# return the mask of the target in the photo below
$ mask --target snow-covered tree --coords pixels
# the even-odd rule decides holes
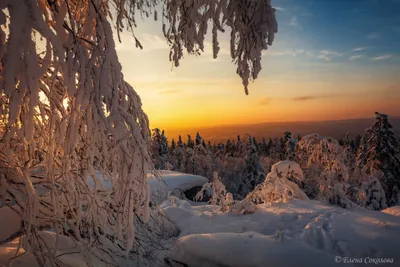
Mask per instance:
[[[202,145],[204,141],[200,134],[198,133],[200,132],[197,132],[196,137],[195,144],[196,146],[201,145]]]
[[[299,188],[297,184],[290,180],[295,180],[300,182],[304,181],[304,176],[302,171],[300,167],[297,163],[290,161],[282,161],[277,163],[272,166],[271,171],[266,177],[264,182],[258,185],[246,198],[251,201],[257,203],[286,202],[293,198],[304,200],[308,199],[307,195]]]
[[[381,183],[378,178],[374,177],[372,178],[371,178],[369,182],[364,182],[362,186],[362,188],[364,191],[366,195],[366,200],[365,204],[367,208],[374,210],[381,210],[387,208],[387,204],[385,192],[382,187]]]
[[[258,155],[256,147],[254,143],[254,139],[252,136],[248,136],[246,144],[246,148],[247,152],[245,158],[246,165],[245,172],[243,176],[244,180],[242,182],[239,187],[239,193],[244,197],[255,188],[258,184],[262,183],[265,179],[265,173],[260,162],[260,159]]]
[[[172,139],[171,144],[170,151],[174,151],[176,148],[176,144],[174,139]]]
[[[376,120],[367,130],[365,138],[368,149],[362,150],[360,152],[359,158],[366,160],[362,170],[367,174],[378,177],[385,191],[388,205],[397,205],[397,194],[393,194],[393,190],[400,189],[400,161],[397,156],[400,150],[400,142],[392,130],[392,125],[389,123],[387,115],[376,112]],[[376,175],[379,171],[383,175]]]
[[[342,147],[337,140],[329,137],[327,138],[322,137],[317,134],[310,134],[303,137],[298,144],[298,156],[301,163],[306,168],[308,168],[306,175],[312,179],[310,182],[316,191],[317,190],[320,199],[324,199],[333,203],[337,203],[337,188],[339,188],[336,184],[347,183],[349,176],[347,167],[345,163],[346,155]]]
[[[360,142],[357,151],[356,160],[356,164],[359,168],[363,169],[365,165],[367,160],[366,156],[369,149],[368,138],[365,134],[360,140]]]
[[[182,148],[183,146],[184,148],[184,143],[183,143],[181,135],[179,135],[177,143],[177,146]]]
[[[113,245],[113,256],[122,253],[129,256],[132,251],[144,255],[143,239],[135,235],[140,225],[136,221],[149,221],[149,196],[146,175],[152,165],[149,150],[150,134],[147,117],[142,111],[140,98],[129,84],[124,81],[113,38],[112,25],[119,38],[123,29],[134,30],[138,13],[147,15],[153,11],[154,19],[158,17],[155,7],[157,0],[137,0],[45,1],[1,0],[0,6],[0,87],[2,126],[0,133],[1,201],[11,197],[15,202],[13,208],[21,217],[25,239],[40,265],[62,265],[52,251],[43,250],[43,241],[38,233],[40,227],[38,218],[46,218],[46,224],[53,226],[55,232],[71,235],[84,248],[82,253],[89,251],[89,247],[102,247],[106,241]],[[268,0],[255,1],[249,0],[232,1],[196,0],[169,0],[164,2],[162,15],[164,35],[171,47],[170,59],[177,67],[185,49],[189,53],[203,52],[208,23],[211,22],[214,59],[220,50],[217,36],[227,25],[231,30],[231,55],[246,91],[250,80],[256,79],[261,69],[261,54],[272,42],[277,29],[275,11]],[[97,168],[112,185],[111,189],[104,189],[96,174]],[[40,184],[48,189],[46,196],[39,195],[35,189]],[[38,167],[42,167],[42,176],[38,178],[31,175]],[[136,47],[142,47],[138,39],[134,37]],[[43,53],[37,48],[41,45],[46,49]],[[94,181],[94,189],[89,185],[88,180]],[[110,264],[117,265],[112,256]],[[107,257],[108,253],[102,253],[103,259]]]
[[[296,148],[298,140],[298,139],[293,136],[292,133],[288,132],[286,132],[285,135],[285,159],[291,161],[295,160],[296,156]]]
[[[164,131],[160,131],[160,129],[156,128],[155,128],[152,135],[150,147],[151,147],[151,152],[152,156],[155,166],[156,169],[164,169],[166,161],[167,163],[169,159],[169,151],[168,142],[166,137],[164,133]]]
[[[260,156],[267,156],[269,152],[268,149],[268,145],[265,138],[263,138],[259,146],[260,148],[259,150]]]
[[[187,147],[191,149],[194,149],[195,145],[195,143],[189,134],[187,136],[188,138],[187,143]]]
[[[233,204],[234,200],[232,194],[227,191],[224,184],[222,182],[217,172],[213,172],[213,179],[208,183],[204,184],[200,191],[199,191],[195,197],[196,202],[197,201],[201,201],[203,198],[205,194],[207,194],[211,196],[209,203],[212,205],[216,205],[220,206],[223,212],[228,211]]]

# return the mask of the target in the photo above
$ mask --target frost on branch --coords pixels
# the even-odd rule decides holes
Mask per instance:
[[[92,249],[101,248],[107,241],[115,247],[114,255],[144,254],[143,238],[137,232],[149,231],[144,225],[149,218],[149,194],[146,177],[151,165],[148,144],[150,136],[147,117],[142,111],[140,98],[129,84],[124,81],[115,48],[111,26],[107,19],[110,13],[107,1],[45,1],[1,0],[0,5],[0,94],[1,100],[0,158],[1,202],[11,206],[22,218],[22,231],[30,248],[42,267],[51,261],[52,265],[60,265],[57,258],[41,249],[43,242],[37,232],[49,226],[58,234],[70,236],[89,251],[88,243]],[[104,175],[104,179],[111,184],[111,188],[105,188],[96,174],[97,170]],[[46,48],[42,54],[38,45],[40,41]],[[121,28],[123,17],[116,20]],[[112,1],[122,6],[125,1]],[[89,186],[88,180],[93,181],[94,187]],[[118,265],[113,260],[107,264]]]
[[[239,0],[235,1],[223,0],[165,0],[163,7],[163,32],[171,47],[170,56],[170,61],[173,61],[175,66],[179,66],[179,61],[182,57],[184,47],[191,54],[200,54],[204,49],[204,41],[209,25],[208,25],[211,20],[212,36],[213,57],[216,58],[220,49],[218,41],[218,32],[224,32],[224,26],[231,28],[230,37],[230,44],[231,58],[237,66],[237,73],[242,79],[246,94],[248,94],[248,86],[250,80],[255,80],[261,70],[261,58],[262,50],[266,50],[268,46],[272,45],[277,28],[277,24],[275,16],[275,9],[271,8],[270,0]]]

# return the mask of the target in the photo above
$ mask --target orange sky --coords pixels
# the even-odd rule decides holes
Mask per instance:
[[[317,50],[306,42],[289,40],[287,34],[278,35],[274,44],[264,55],[262,61],[263,70],[256,81],[250,85],[250,95],[246,97],[240,79],[236,74],[236,67],[231,61],[228,51],[229,47],[226,36],[221,37],[221,51],[217,60],[212,59],[209,39],[207,40],[205,53],[199,57],[186,55],[178,68],[173,69],[168,59],[169,48],[162,36],[160,23],[146,21],[138,26],[136,34],[144,47],[143,51],[134,47],[130,33],[123,33],[123,43],[117,43],[117,50],[125,78],[135,89],[142,99],[143,107],[150,120],[151,128],[157,127],[163,129],[182,129],[232,124],[286,121],[304,121],[327,120],[367,117],[372,117],[375,111],[386,113],[392,116],[400,116],[400,57],[389,57],[373,58],[363,63],[355,60],[351,52],[335,52],[324,50]],[[340,55],[341,60],[335,60],[335,54]]]

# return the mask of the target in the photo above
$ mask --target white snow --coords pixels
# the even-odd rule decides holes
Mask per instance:
[[[180,238],[169,256],[174,260],[183,262],[191,266],[251,266],[256,267],[273,266],[338,266],[335,262],[335,257],[347,258],[396,258],[400,244],[400,218],[392,215],[377,211],[357,210],[348,210],[333,206],[325,205],[318,201],[304,200],[291,200],[287,203],[259,204],[252,214],[242,215],[235,215],[231,213],[214,212],[216,209],[209,205],[203,206],[192,206],[192,210],[179,208],[181,199],[174,206],[168,201],[164,202],[162,206],[171,219],[176,222],[181,231]]]
[[[268,236],[255,232],[245,232],[241,233],[220,233],[198,234],[185,236],[179,239],[175,248],[173,259],[187,264],[194,267],[201,266],[208,266],[253,267],[257,266],[280,267],[307,266],[333,266],[338,267],[330,256],[303,245],[297,241],[285,237],[281,238],[277,235],[273,236]]]
[[[335,261],[339,256],[342,261],[346,258],[351,259],[387,259],[396,261],[400,244],[400,207],[394,207],[381,211],[372,211],[361,209],[345,209],[324,204],[320,201],[291,199],[286,203],[273,203],[254,205],[252,213],[243,215],[220,211],[217,206],[205,205],[180,199],[174,196],[164,196],[167,200],[160,204],[160,208],[175,222],[181,233],[166,256],[173,261],[182,262],[191,267],[219,267],[223,266],[238,267],[299,267],[340,266]],[[151,190],[163,189],[165,191],[177,188],[184,190],[208,181],[203,177],[168,171],[162,171],[165,184],[161,184],[154,176],[148,175]],[[19,220],[9,208],[3,207],[0,211],[0,218],[8,218],[8,220],[0,220],[0,238],[8,237],[19,229]],[[19,238],[0,246],[0,266],[7,264],[7,260],[15,255]],[[85,266],[80,254],[65,255],[62,261],[73,266]],[[16,260],[13,266],[37,266],[31,253]],[[71,250],[69,238],[62,238],[61,246],[56,247],[59,252]],[[50,232],[40,232],[50,248],[56,234]],[[358,264],[358,266],[376,266],[373,262]],[[349,263],[344,266],[357,266]],[[389,266],[399,266],[395,263]]]
[[[150,185],[152,193],[152,198],[156,203],[160,203],[166,199],[168,195],[168,192],[172,191],[175,189],[179,189],[183,191],[190,189],[197,186],[202,186],[206,183],[208,183],[208,179],[201,176],[182,173],[171,171],[166,170],[162,170],[161,175],[162,181],[160,181],[152,174],[147,174],[148,184]]]
[[[303,172],[298,163],[291,161],[280,161],[272,166],[271,169],[271,174],[276,173],[279,177],[283,177],[287,178],[291,176],[296,179],[300,181],[304,181],[304,176]]]
[[[182,192],[197,186],[202,186],[208,182],[207,178],[201,176],[189,174],[166,170],[160,170],[161,181],[159,181],[155,175],[150,173],[147,174],[147,181],[149,186],[151,190],[152,200],[158,204],[159,204],[166,200],[168,196],[168,193],[172,191],[175,195]],[[112,183],[100,172],[96,170],[95,172],[97,181],[106,189],[110,189],[112,187]],[[93,178],[89,177],[88,180],[88,184],[94,189],[94,183]]]
[[[389,208],[388,208],[381,211],[382,212],[393,215],[393,216],[397,216],[400,217],[400,206],[394,206]]]

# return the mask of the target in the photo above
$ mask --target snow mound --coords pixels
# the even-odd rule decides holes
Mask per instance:
[[[397,216],[400,217],[400,206],[394,206],[389,208],[388,208],[381,211],[382,212],[393,215],[393,216]]]
[[[147,177],[148,184],[150,185],[152,192],[153,200],[158,204],[167,199],[168,192],[173,191],[175,189],[179,189],[185,191],[197,186],[202,186],[206,183],[208,183],[208,179],[201,176],[182,173],[171,171],[166,170],[162,170],[161,173],[162,181],[160,181],[152,174],[148,174]]]
[[[298,163],[291,161],[280,161],[272,166],[271,169],[270,175],[275,176],[273,175],[278,175],[278,177],[282,177],[287,178],[292,177],[300,181],[304,181],[304,176],[303,172]]]
[[[253,232],[245,232],[243,233],[225,233],[203,234],[197,234],[185,236],[179,239],[172,251],[171,256],[173,260],[185,263],[190,266],[196,267],[204,266],[215,267],[219,266],[242,267],[263,267],[267,266],[271,267],[316,266],[337,267],[332,256],[320,252],[292,239],[278,235],[268,236]]]

